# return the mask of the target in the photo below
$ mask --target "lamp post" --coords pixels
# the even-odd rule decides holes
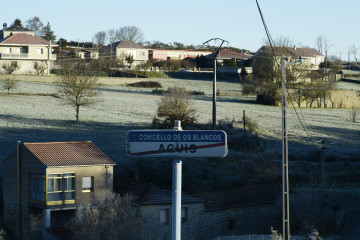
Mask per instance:
[[[216,128],[216,63],[217,63],[216,59],[219,54],[220,54],[220,50],[224,42],[230,43],[229,42],[223,39],[217,38],[213,38],[203,43],[204,44],[206,44],[210,42],[210,41],[214,41],[218,40],[222,42],[221,43],[219,47],[215,53],[214,54],[214,72],[213,89],[213,99],[212,116],[212,123],[214,131]]]

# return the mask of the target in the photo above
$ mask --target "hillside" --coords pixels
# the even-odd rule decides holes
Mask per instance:
[[[140,170],[140,178],[151,181],[170,188],[171,174],[171,159],[129,159],[125,153],[125,137],[128,130],[149,128],[156,111],[158,102],[161,96],[153,94],[150,90],[125,86],[123,79],[116,79],[112,82],[108,82],[100,87],[101,94],[98,101],[95,105],[80,110],[80,123],[74,123],[75,112],[71,107],[66,105],[56,96],[57,90],[55,83],[22,81],[12,95],[8,95],[2,90],[0,105],[0,158],[3,159],[16,149],[16,141],[32,142],[41,141],[64,141],[91,140],[117,163],[115,174],[122,177],[130,177],[133,170]],[[237,82],[229,80],[218,80],[218,88],[222,94],[218,96],[217,111],[217,120],[234,121],[235,128],[229,129],[229,154],[226,158],[216,159],[183,159],[184,183],[185,190],[192,191],[199,189],[227,188],[250,181],[279,183],[281,170],[281,108],[259,105],[253,102],[254,98],[241,95],[241,85]],[[354,124],[351,120],[352,109],[297,109],[297,114],[289,107],[288,114],[289,154],[291,180],[301,181],[307,178],[306,171],[318,169],[319,145],[316,141],[325,138],[332,144],[325,151],[326,171],[340,183],[354,182],[360,183],[359,163],[360,145],[360,129],[359,119]],[[199,123],[208,124],[212,115],[212,80],[171,79],[151,79],[161,83],[165,88],[173,86],[183,86],[190,90],[203,91],[205,95],[195,96],[192,103],[197,110]],[[258,137],[254,136],[243,137],[241,121],[245,109],[246,115],[258,124]],[[356,88],[360,89],[360,85],[348,83],[341,83],[341,88],[351,89]],[[298,116],[302,119],[308,131],[308,135],[298,120]],[[29,95],[19,95],[15,93],[26,93]],[[133,80],[126,79],[126,83]]]

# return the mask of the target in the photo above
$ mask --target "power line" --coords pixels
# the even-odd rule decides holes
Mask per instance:
[[[270,33],[263,15],[260,7],[257,0],[256,1],[256,2],[261,18],[269,43],[272,54],[276,64],[277,69],[282,75],[281,70],[281,68],[279,63],[277,60],[274,48],[275,44],[272,38]],[[293,101],[290,96],[290,94],[288,88],[285,87],[288,97],[289,95],[290,101],[298,119],[305,132],[308,136],[309,137],[311,137],[305,125],[302,121],[294,105]],[[305,118],[301,109],[300,107],[300,112],[305,123]],[[281,81],[283,81],[283,78],[281,78]]]

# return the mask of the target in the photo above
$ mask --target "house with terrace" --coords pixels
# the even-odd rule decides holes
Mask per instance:
[[[116,164],[90,141],[81,142],[54,142],[32,143],[18,143],[16,151],[3,161],[4,174],[3,183],[4,223],[14,237],[20,239],[48,239],[48,229],[64,227],[70,223],[83,204],[92,204],[96,202],[98,196],[113,189],[113,166]]]
[[[106,56],[110,56],[114,59],[125,65],[126,65],[130,68],[140,65],[144,63],[149,60],[149,50],[141,44],[133,42],[133,41],[126,40],[123,40],[112,43],[105,48],[104,49],[105,52],[101,53]]]
[[[0,72],[11,74],[42,74],[44,73],[49,74],[54,62],[56,59],[56,54],[53,54],[53,48],[59,45],[35,36],[34,32],[22,27],[13,26],[3,28],[0,32]]]

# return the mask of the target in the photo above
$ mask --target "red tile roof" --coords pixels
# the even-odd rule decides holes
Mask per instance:
[[[24,143],[24,146],[31,152],[45,165],[49,167],[76,166],[103,165],[115,165],[115,163],[109,158],[99,149],[90,141],[85,141],[83,142],[56,142],[34,143]]]
[[[130,48],[141,49],[145,49],[147,48],[142,45],[128,40],[124,40],[116,42],[113,45],[114,48]]]
[[[49,41],[24,33],[17,33],[13,35],[12,35],[0,40],[0,45],[9,45],[13,44],[28,45],[44,45],[48,46],[50,43]],[[50,44],[53,46],[58,46],[57,44],[53,43]]]
[[[298,56],[307,57],[322,56],[322,54],[315,49],[313,48],[301,48],[287,47],[287,50],[294,54],[295,56],[300,57]]]
[[[218,56],[218,59],[231,59],[246,60],[252,57],[252,55],[250,54],[244,54],[234,51],[230,49],[223,49]],[[213,59],[214,57],[214,53],[207,55],[208,60],[209,59]]]
[[[123,181],[114,179],[114,192],[122,194],[132,194],[135,198],[135,203],[139,205],[150,205],[171,204],[172,202],[172,191],[155,186],[150,183],[143,183],[131,181]],[[197,198],[193,197],[186,194],[182,194],[182,203],[202,203],[204,200]]]
[[[290,56],[292,55],[296,57],[308,57],[323,56],[322,54],[315,49],[313,48],[306,48],[288,47],[275,47],[274,50],[275,54],[279,56],[280,55]],[[264,46],[258,50],[261,51],[267,51],[267,52],[271,51],[270,47],[266,46]]]

